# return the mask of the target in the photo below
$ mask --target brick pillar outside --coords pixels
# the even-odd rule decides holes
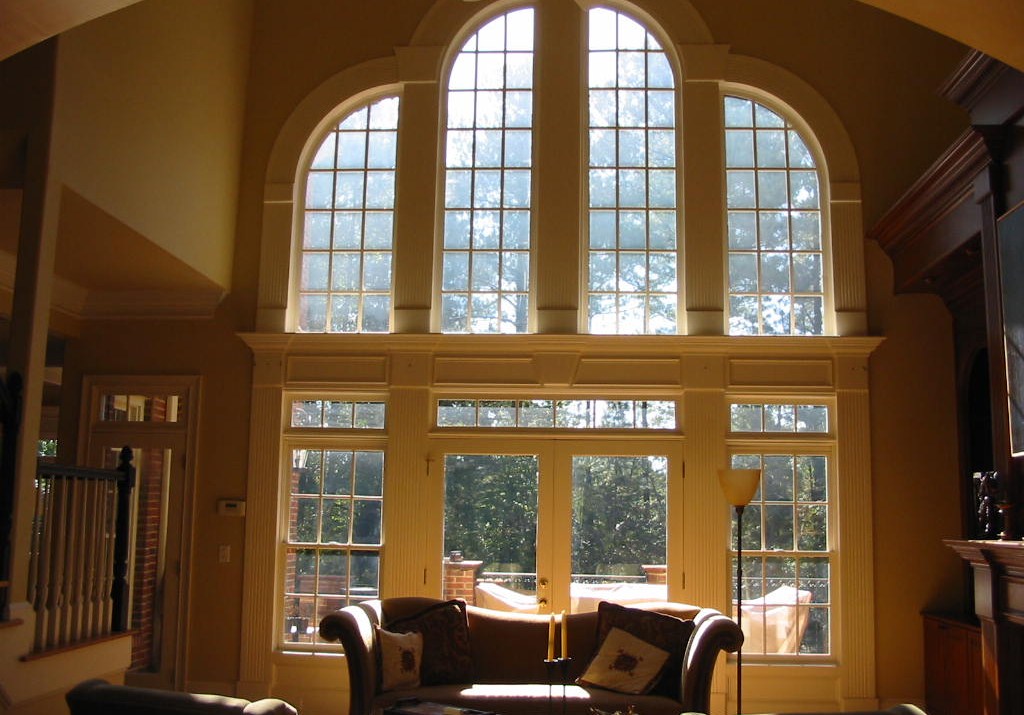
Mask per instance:
[[[646,575],[646,582],[650,584],[667,584],[667,565],[641,565]]]
[[[138,466],[137,477],[138,502],[133,587],[133,603],[132,626],[134,632],[131,669],[155,670],[160,667],[158,655],[155,651],[154,632],[158,580],[159,548],[162,530],[164,454],[162,449],[144,449]]]
[[[468,560],[454,561],[445,556],[443,566],[443,598],[448,599],[463,599],[467,604],[475,605],[475,588],[477,573],[483,562],[478,560],[472,561]]]

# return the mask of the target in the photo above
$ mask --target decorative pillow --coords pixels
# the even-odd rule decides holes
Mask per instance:
[[[378,640],[380,657],[381,691],[387,691],[419,687],[420,683],[420,675],[423,650],[423,635],[417,632],[397,633],[387,631],[377,626],[376,631]]]
[[[450,600],[430,607],[412,616],[390,622],[386,625],[389,631],[403,633],[415,632],[423,635],[423,653],[420,671],[421,685],[454,684],[471,682],[473,665],[470,650],[469,631],[465,602],[457,600]]]
[[[627,694],[644,694],[649,692],[661,674],[669,657],[668,652],[634,636],[621,629],[612,627],[585,671],[577,681],[581,684],[595,686]]]
[[[693,620],[684,620],[658,612],[623,606],[609,602],[603,601],[598,604],[598,619],[597,640],[600,644],[613,628],[618,628],[668,653],[668,659],[664,666],[663,676],[652,685],[651,692],[679,699],[680,676],[685,650],[694,629]]]

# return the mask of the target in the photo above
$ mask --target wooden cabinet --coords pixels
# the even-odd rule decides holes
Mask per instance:
[[[981,715],[983,710],[981,648],[980,627],[962,618],[936,614],[924,614],[925,681],[927,710],[930,715]]]

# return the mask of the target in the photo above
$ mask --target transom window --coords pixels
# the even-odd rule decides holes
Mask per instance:
[[[298,330],[305,332],[386,332],[390,330],[397,138],[399,98],[388,97],[352,112],[327,134],[314,156],[307,177],[299,291]]]
[[[533,9],[526,8],[492,19],[466,41],[454,62],[448,80],[447,124],[445,162],[446,167],[441,292],[441,330],[456,333],[523,333],[529,330],[529,293],[530,287],[533,46]]]
[[[507,400],[441,399],[437,406],[437,423],[439,427],[541,428],[594,429],[676,429],[676,403],[672,401],[620,400]]]
[[[827,405],[800,404],[744,403],[732,403],[730,407],[730,428],[732,432],[762,433],[829,433],[829,410]]]
[[[727,200],[729,333],[745,335],[823,335],[825,326],[821,196],[815,160],[804,139],[782,115],[751,99],[729,96],[724,98]]]
[[[589,229],[588,234],[587,321],[589,333],[676,333],[677,327],[678,283],[677,279],[675,83],[672,68],[659,42],[641,25],[626,15],[598,7],[589,11],[588,87],[589,91]]]

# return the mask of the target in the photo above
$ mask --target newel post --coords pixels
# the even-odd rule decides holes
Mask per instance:
[[[131,503],[131,492],[135,485],[135,468],[132,464],[133,454],[129,445],[121,449],[118,470],[123,473],[117,482],[117,506],[115,528],[114,559],[114,576],[111,593],[112,603],[112,632],[123,632],[128,630],[128,621],[129,585],[127,576],[129,556]]]

